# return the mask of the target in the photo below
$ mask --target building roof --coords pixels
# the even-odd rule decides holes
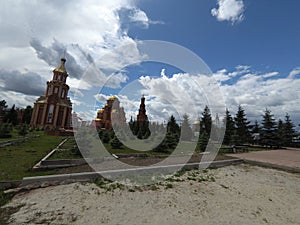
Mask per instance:
[[[61,62],[60,66],[54,69],[55,72],[66,73],[67,73],[65,66],[66,59],[65,58],[61,58]]]
[[[113,101],[117,99],[117,97],[115,96],[110,97],[108,100],[112,100]]]

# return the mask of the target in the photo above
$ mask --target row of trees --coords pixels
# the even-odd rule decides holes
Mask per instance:
[[[201,151],[205,150],[209,140],[209,138],[213,138],[216,129],[224,129],[226,127],[223,143],[225,145],[258,144],[271,147],[290,146],[294,145],[293,139],[297,134],[294,129],[295,127],[289,115],[287,113],[283,122],[280,118],[277,122],[270,110],[266,109],[263,116],[260,125],[257,120],[253,124],[248,120],[244,109],[239,105],[237,112],[233,117],[228,109],[223,120],[220,124],[218,116],[213,120],[209,107],[206,106],[201,115],[199,126],[198,128],[194,126],[192,131],[190,120],[188,116],[184,115],[180,126],[177,122],[174,116],[170,117],[166,126],[166,127],[162,124],[154,123],[139,124],[135,121],[130,121],[129,126],[134,135],[141,139],[147,139],[151,132],[160,132],[165,129],[166,129],[166,134],[163,141],[153,150],[159,152],[169,152],[175,149],[179,141],[190,141],[196,138],[194,134],[199,134],[197,144],[197,150]],[[110,143],[113,148],[118,148],[122,146],[122,144],[112,132],[100,131],[99,136],[104,143]],[[149,126],[151,126],[151,131],[150,133]]]
[[[255,144],[259,144],[268,146],[273,147],[285,146],[289,146],[293,145],[293,139],[297,134],[294,128],[295,127],[288,113],[287,113],[283,122],[280,118],[277,122],[274,116],[269,109],[266,109],[262,117],[261,125],[256,119],[254,124],[250,123],[247,118],[244,110],[240,105],[237,112],[233,118],[228,110],[226,110],[226,114],[224,122],[226,123],[226,129],[224,138],[223,143],[228,145],[231,144],[248,144],[246,143]]]
[[[33,109],[30,105],[23,109],[17,108],[16,108],[14,104],[10,109],[7,105],[5,100],[1,100],[0,103],[0,138],[6,138],[11,137],[11,133],[13,129],[13,127],[17,127],[20,135],[26,135],[30,122]]]

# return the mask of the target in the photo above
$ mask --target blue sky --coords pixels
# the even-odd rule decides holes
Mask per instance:
[[[164,21],[164,25],[149,26],[149,29],[140,29],[136,27],[129,29],[129,35],[138,39],[151,39],[166,40],[174,42],[184,46],[192,50],[200,56],[210,66],[213,71],[224,68],[233,68],[237,65],[250,65],[255,69],[261,71],[270,71],[270,69],[284,73],[289,73],[289,71],[299,64],[300,40],[300,26],[299,21],[300,17],[298,11],[300,6],[300,2],[296,1],[287,1],[283,2],[279,0],[244,1],[245,8],[243,21],[237,23],[233,25],[227,21],[219,22],[211,14],[210,9],[216,8],[216,1],[206,0],[196,1],[198,0],[182,1],[167,0],[159,2],[144,1],[139,4],[149,17],[158,20]]]
[[[185,96],[180,91],[186,89],[181,85],[196,74],[187,74],[174,66],[155,63],[142,63],[143,59],[137,47],[138,42],[145,40],[160,40],[175,43],[189,49],[201,57],[211,70],[214,79],[223,95],[225,105],[234,116],[239,104],[243,106],[250,120],[260,119],[266,107],[270,109],[277,119],[283,119],[286,112],[290,114],[296,125],[300,123],[299,88],[300,62],[299,58],[300,46],[300,16],[298,12],[300,2],[293,0],[282,1],[276,0],[191,0],[187,1],[175,0],[154,1],[146,0],[117,0],[113,1],[81,0],[62,2],[57,1],[21,2],[12,0],[0,2],[0,49],[2,53],[0,57],[0,95],[10,106],[14,103],[20,107],[33,104],[36,98],[45,93],[46,81],[52,78],[52,70],[60,63],[60,58],[66,49],[67,67],[69,74],[68,83],[71,87],[69,95],[77,112],[87,120],[95,117],[95,104],[100,107],[108,96],[112,94],[124,93],[123,88],[132,85],[132,95],[138,96],[144,91],[149,98],[149,116],[153,118],[163,117],[175,112],[166,106],[158,103],[153,96],[167,86],[168,96]],[[200,103],[190,117],[199,115],[205,103],[193,88],[188,88],[188,97]],[[92,62],[97,62],[97,68],[107,72],[84,81],[84,75]],[[136,113],[139,98],[133,99],[124,98],[123,105],[132,114]],[[116,75],[106,83],[108,71],[116,71]],[[201,85],[205,85],[206,80],[194,77]],[[115,56],[110,53],[121,47]],[[173,108],[181,107],[174,103]],[[104,83],[104,89],[100,91]]]

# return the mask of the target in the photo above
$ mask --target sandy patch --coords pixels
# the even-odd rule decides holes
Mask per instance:
[[[123,190],[117,189],[107,192],[94,184],[81,184],[77,183],[33,190],[28,193],[17,195],[6,207],[13,207],[24,205],[18,212],[12,215],[9,224],[88,224],[114,224],[138,225],[145,224],[163,225],[204,224],[245,224],[279,224],[299,224],[300,218],[300,174],[293,174],[275,170],[246,165],[239,165],[226,167],[196,174],[191,173],[182,177],[186,180],[182,182],[175,181],[169,182],[174,186],[166,190],[166,184],[158,185],[159,189],[155,190],[134,191],[128,187]],[[200,182],[199,178],[208,176],[216,178]],[[187,177],[196,179],[187,179]]]

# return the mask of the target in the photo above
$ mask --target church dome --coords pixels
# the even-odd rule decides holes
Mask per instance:
[[[197,125],[201,124],[200,123],[200,120],[198,119],[192,124]]]
[[[55,72],[66,73],[67,73],[65,66],[66,59],[65,58],[61,58],[61,62],[60,66],[54,69]]]
[[[109,101],[113,101],[117,99],[117,97],[115,96],[113,96],[108,99]]]

